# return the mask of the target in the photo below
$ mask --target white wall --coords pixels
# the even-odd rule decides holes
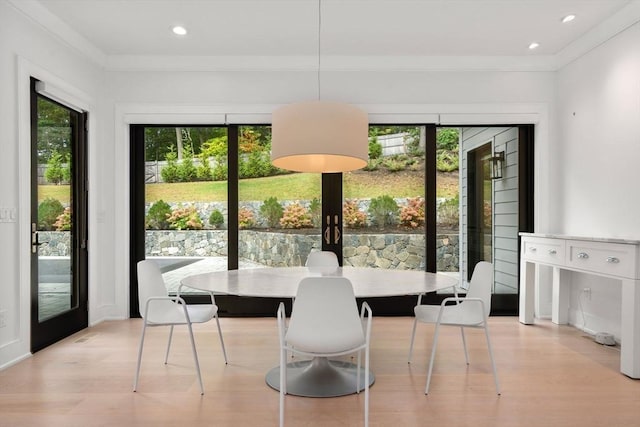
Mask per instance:
[[[557,212],[561,214],[560,232],[570,235],[640,239],[640,166],[640,24],[637,23],[559,71],[557,81],[558,90],[559,144],[560,167],[559,180],[554,188],[559,194]],[[587,331],[607,331],[619,338],[620,326],[620,283],[616,281],[574,273],[572,278],[571,309],[570,322],[582,328],[583,316],[580,303],[584,311]],[[580,292],[585,286],[592,289],[591,299],[579,298]]]
[[[99,115],[99,108],[95,105],[96,91],[103,76],[102,71],[80,55],[53,39],[50,34],[44,32],[2,0],[0,6],[0,127],[2,134],[0,141],[1,150],[0,163],[0,206],[15,209],[17,214],[16,222],[0,223],[0,269],[2,276],[0,283],[0,309],[5,310],[7,326],[0,329],[0,368],[27,356],[30,348],[29,325],[30,292],[29,269],[29,179],[29,75],[33,76],[62,88],[71,96],[90,110],[90,114]],[[100,155],[98,119],[89,124],[93,142],[89,147],[93,156]],[[100,189],[98,178],[101,167],[94,163],[91,177],[96,189]],[[95,294],[96,272],[95,267],[91,274],[90,293]],[[90,267],[95,265],[95,260],[90,258]]]

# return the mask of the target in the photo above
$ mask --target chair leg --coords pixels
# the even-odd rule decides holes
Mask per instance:
[[[187,323],[187,324],[189,331],[190,338],[194,360],[196,368],[197,375],[201,391],[201,395],[204,395],[204,390],[200,369],[200,367],[197,354],[194,337],[191,323]]]
[[[361,357],[361,351],[363,350],[359,350],[357,353],[357,362],[356,381],[356,394],[359,394],[360,377]]]
[[[499,395],[501,394],[498,377],[497,375],[497,371],[494,359],[489,335],[487,322],[485,320],[485,327],[484,327],[488,348],[494,375],[494,379],[496,387],[497,394]]]
[[[370,374],[369,373],[370,358],[369,345],[365,349],[365,416],[364,427],[368,427],[369,415],[369,384],[370,380],[369,378]]]
[[[439,327],[440,327],[439,323],[436,323],[433,340],[432,349],[429,365],[428,372],[427,381],[425,389],[425,394],[428,394],[431,378],[433,365],[435,357],[437,344],[439,333]]]
[[[461,326],[460,328],[462,339],[465,357],[466,364],[469,365],[469,361],[466,343],[466,340],[464,331],[464,327]]]
[[[280,427],[284,427],[284,397],[286,393],[286,369],[287,351],[283,348],[281,348],[280,353],[280,382],[279,405],[279,423]]]
[[[174,326],[175,325],[171,325],[170,327],[170,331],[165,357],[164,364],[166,364],[168,363],[168,359],[170,348],[172,342],[172,338]]]
[[[139,350],[138,354],[136,371],[134,381],[133,391],[135,392],[137,390],[137,386],[139,377],[139,373],[141,365],[141,360],[146,329],[147,325],[145,320],[143,324],[139,346]]]
[[[224,358],[225,362],[225,364],[228,364],[228,361],[225,347],[222,334],[218,316],[216,313],[215,317],[219,334],[219,338],[220,340]]]
[[[412,355],[414,344],[415,335],[416,331],[417,323],[417,318],[414,317],[414,320],[413,325],[411,338],[410,345],[408,360],[408,363],[411,363]]]

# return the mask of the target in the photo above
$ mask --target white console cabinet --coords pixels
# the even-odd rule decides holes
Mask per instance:
[[[621,314],[621,352],[620,369],[622,373],[632,378],[640,378],[640,241],[578,237],[532,233],[520,233],[521,237],[520,299],[519,316],[520,323],[529,324],[534,323],[534,311],[535,293],[537,289],[535,269],[536,265],[547,265],[553,267],[552,300],[552,322],[565,325],[568,321],[569,295],[570,291],[567,278],[567,271],[575,271],[618,279],[622,283]]]

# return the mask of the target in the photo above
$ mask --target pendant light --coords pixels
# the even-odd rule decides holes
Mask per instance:
[[[318,4],[318,68],[317,72],[318,92],[317,100],[286,105],[275,110],[272,114],[272,141],[271,158],[274,166],[284,169],[301,172],[343,172],[359,169],[367,165],[368,157],[368,114],[351,104],[324,101],[320,99],[321,89],[320,81],[321,59],[321,0]]]

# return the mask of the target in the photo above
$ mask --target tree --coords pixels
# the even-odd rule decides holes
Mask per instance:
[[[175,127],[145,127],[145,161],[161,161],[165,159],[168,152],[172,149],[177,153],[177,136]],[[192,151],[194,155],[200,154],[204,143],[213,138],[224,138],[226,144],[227,131],[226,127],[181,127],[181,140],[186,141],[182,138],[183,132],[186,132],[189,143],[192,147]]]
[[[46,164],[54,153],[61,155],[61,160],[71,155],[71,135],[70,114],[68,110],[52,102],[38,96],[37,106],[38,118],[37,153],[39,164]]]
[[[49,159],[47,163],[47,167],[45,171],[45,178],[49,183],[58,185],[61,184],[65,176],[63,161],[63,156],[55,150]]]

